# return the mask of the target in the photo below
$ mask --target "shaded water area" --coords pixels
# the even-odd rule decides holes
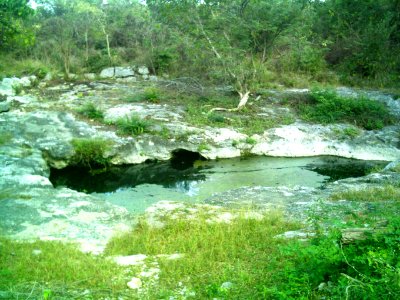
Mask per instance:
[[[66,186],[76,190],[94,194],[111,202],[125,207],[131,212],[140,212],[153,203],[163,200],[178,200],[198,202],[204,200],[213,195],[242,187],[278,187],[282,186],[291,187],[301,186],[317,188],[323,186],[325,182],[351,177],[357,177],[365,175],[375,168],[387,164],[383,162],[364,161],[332,157],[283,158],[271,157],[252,157],[228,159],[213,161],[206,161],[192,155],[186,156],[166,162],[152,162],[129,166],[112,167],[106,172],[93,175],[88,170],[70,167],[62,170],[52,170],[50,179],[55,186]]]

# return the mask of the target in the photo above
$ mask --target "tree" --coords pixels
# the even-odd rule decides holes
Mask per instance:
[[[320,34],[329,44],[329,51],[327,54],[327,60],[332,66],[337,66],[345,72],[354,75],[361,75],[362,77],[375,78],[382,75],[386,76],[389,69],[391,73],[400,71],[400,61],[398,57],[400,53],[400,42],[399,38],[400,20],[400,1],[396,0],[368,0],[362,1],[340,0],[329,0],[315,3],[315,7],[317,11],[317,19],[314,25],[314,30]]]
[[[22,21],[28,17],[33,14],[33,10],[28,6],[28,0],[0,0],[0,49],[4,49],[13,45],[13,43],[19,42],[19,44],[28,45],[32,43],[33,37],[31,33],[23,25]]]
[[[195,42],[197,46],[197,51],[208,51],[213,57],[213,67],[209,72],[219,79],[234,86],[240,97],[239,105],[232,110],[239,110],[245,106],[253,89],[258,82],[258,69],[266,61],[269,51],[275,42],[294,22],[304,6],[303,1],[280,0],[269,1],[229,0],[210,0],[206,1],[190,0],[148,0],[147,3],[154,17],[163,22],[179,28],[180,32],[190,36]],[[222,110],[220,107],[212,110]]]

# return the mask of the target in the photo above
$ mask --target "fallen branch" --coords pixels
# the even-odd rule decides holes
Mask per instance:
[[[241,110],[246,104],[249,98],[250,94],[249,90],[248,92],[244,93],[241,93],[239,92],[241,99],[237,107],[235,108],[230,109],[217,107],[210,110],[208,113],[209,114],[215,111],[226,111],[230,112],[237,111]]]

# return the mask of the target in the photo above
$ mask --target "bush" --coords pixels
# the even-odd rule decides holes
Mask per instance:
[[[84,106],[79,109],[78,108],[78,113],[79,113],[84,116],[91,119],[97,119],[102,120],[104,117],[104,115],[102,111],[96,108],[94,104],[90,102],[89,102],[84,105]]]
[[[341,97],[333,90],[322,90],[316,89],[311,92],[308,100],[297,107],[299,114],[304,120],[319,123],[326,124],[338,122],[346,122],[368,130],[380,129],[387,125],[394,124],[394,118],[389,112],[385,105],[379,102],[363,97],[353,98]]]
[[[106,157],[105,154],[109,149],[111,145],[110,141],[98,138],[91,139],[81,138],[79,139],[73,139],[71,142],[74,148],[75,153],[72,159],[72,164],[85,167],[90,169],[107,168],[110,163],[110,158]]]
[[[140,135],[144,133],[149,132],[149,128],[151,124],[149,121],[141,119],[140,117],[133,115],[131,117],[118,119],[115,124],[118,128],[119,132],[123,134],[127,134],[137,136],[135,135]]]
[[[98,73],[105,68],[109,67],[110,65],[110,61],[107,55],[96,54],[95,55],[89,56],[89,58],[87,62],[86,63],[88,72]]]
[[[155,87],[148,87],[144,89],[143,96],[144,100],[155,103],[158,103],[161,97],[160,96],[160,91]]]
[[[273,274],[275,281],[277,285],[268,291],[270,297],[278,296],[282,299],[345,299],[396,299],[400,296],[399,273],[399,257],[400,251],[398,241],[400,237],[400,221],[393,219],[385,233],[376,234],[364,240],[357,240],[350,244],[344,246],[340,241],[340,232],[333,232],[328,236],[318,236],[305,244],[293,243],[281,248],[281,254],[287,262],[286,268]]]

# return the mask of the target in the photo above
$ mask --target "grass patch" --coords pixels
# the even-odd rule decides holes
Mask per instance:
[[[11,55],[5,55],[3,53],[0,59],[0,77],[10,77],[14,76],[19,77],[30,75],[36,75],[39,79],[43,79],[49,71],[48,65],[38,60],[30,59],[17,59]]]
[[[17,96],[22,94],[23,90],[23,86],[20,84],[14,84],[13,83],[12,88],[14,92],[16,96],[17,94]]]
[[[201,153],[201,152],[206,151],[210,151],[211,149],[210,145],[208,143],[204,142],[203,142],[199,144],[197,151]]]
[[[387,125],[393,124],[395,120],[393,116],[391,116],[386,106],[380,102],[374,101],[364,97],[350,98],[340,96],[333,90],[323,90],[315,89],[310,94],[306,101],[299,102],[295,103],[295,107],[301,118],[307,121],[324,124],[344,122],[369,130],[380,129]]]
[[[124,101],[129,102],[143,102],[145,101],[153,103],[158,103],[165,97],[164,95],[164,91],[154,86],[150,86],[150,87],[143,88],[145,89],[140,93],[135,95],[129,96],[124,99]]]
[[[295,228],[295,225],[284,222],[279,216],[271,215],[260,221],[243,218],[235,219],[231,224],[223,224],[207,223],[207,215],[205,214],[194,220],[169,220],[164,228],[160,229],[149,227],[146,222],[141,222],[131,233],[115,238],[110,242],[106,251],[110,254],[127,255],[141,253],[152,255],[163,253],[185,253],[184,257],[177,261],[161,260],[160,265],[162,272],[158,289],[150,291],[149,299],[166,299],[174,295],[174,291],[179,286],[179,282],[190,290],[195,292],[195,299],[208,299],[219,297],[226,299],[262,299],[262,286],[274,286],[271,276],[277,266],[285,262],[279,260],[279,251],[277,245],[284,244],[288,241],[273,238],[275,235],[287,230]],[[234,287],[230,290],[226,290],[220,287],[225,282],[232,282]]]
[[[295,120],[293,116],[289,114],[285,115],[269,117],[255,115],[253,116],[244,117],[238,120],[237,125],[241,130],[245,134],[250,135],[257,134],[261,134],[265,132],[265,131],[269,129],[278,127],[282,125],[287,125],[291,124],[295,122]]]
[[[0,201],[6,199],[10,198],[12,195],[13,194],[10,189],[4,189],[0,191]]]
[[[333,200],[338,200],[345,199],[349,201],[363,201],[367,202],[386,201],[400,201],[400,184],[394,185],[389,184],[382,187],[377,187],[369,188],[358,190],[350,190],[334,194],[329,197]]]
[[[356,241],[349,245],[341,245],[341,231],[332,231],[328,234],[319,234],[306,242],[276,238],[277,234],[296,228],[296,225],[286,223],[279,216],[270,215],[261,220],[252,220],[244,218],[235,219],[229,224],[207,223],[207,213],[198,219],[184,220],[168,220],[165,227],[158,229],[149,226],[143,221],[131,232],[115,238],[110,242],[106,251],[110,254],[127,255],[141,253],[153,255],[164,253],[185,253],[184,257],[178,261],[160,260],[160,280],[157,289],[148,290],[148,299],[165,299],[176,296],[179,286],[192,293],[195,299],[324,299],[381,299],[396,299],[400,294],[400,287],[398,283],[399,255],[400,221],[396,218],[391,218],[385,235],[381,233],[365,240]],[[229,289],[224,283],[231,283]]]
[[[80,252],[75,245],[56,242],[37,241],[33,243],[23,243],[0,238],[0,289],[7,299],[105,299],[102,297],[119,296],[129,296],[129,291],[125,290],[127,280],[123,278],[121,268],[110,261],[101,256],[95,256]],[[47,293],[48,297],[44,298]]]
[[[1,135],[0,136],[0,146],[1,146],[10,142],[12,138],[11,134],[6,133]]]
[[[210,101],[205,104],[191,100],[187,105],[185,121],[196,126],[225,127],[231,127],[239,129],[243,133],[248,135],[259,134],[263,133],[266,130],[284,125],[288,125],[293,123],[296,119],[290,114],[270,116],[257,115],[257,107],[245,108],[240,112],[230,112],[218,113],[214,112],[210,114],[207,112],[213,107],[221,106],[224,107],[235,107],[237,99],[233,97],[226,97],[226,102],[220,103],[220,101]]]
[[[130,117],[122,118],[118,119],[115,123],[116,127],[117,126],[119,134],[123,134],[137,136],[142,134],[151,132],[149,127],[153,124],[149,121],[141,118],[135,115],[131,115]]]
[[[104,119],[104,113],[100,110],[91,102],[87,102],[87,103],[82,106],[82,107],[78,109],[78,113],[86,117],[91,119],[102,120]]]
[[[96,169],[104,169],[108,167],[110,163],[110,158],[106,156],[106,152],[110,149],[111,145],[111,141],[98,138],[90,139],[83,138],[81,139],[73,139],[71,142],[74,148],[75,153],[72,159],[72,164],[79,165],[94,171]]]
[[[143,254],[150,255],[182,253],[183,257],[177,260],[157,259],[160,270],[159,278],[147,286],[146,278],[140,294],[126,288],[126,283],[140,272],[138,268],[121,268],[102,255],[94,256],[79,252],[75,245],[38,241],[31,243],[20,243],[0,238],[0,290],[10,299],[115,299],[119,297],[130,299],[221,299],[398,299],[400,295],[399,275],[400,269],[400,221],[397,216],[387,217],[387,227],[368,238],[344,245],[340,242],[341,234],[338,229],[326,234],[319,233],[307,241],[300,241],[276,238],[277,234],[290,230],[298,229],[298,225],[284,221],[280,215],[271,213],[260,220],[246,218],[244,214],[228,223],[211,223],[206,221],[214,215],[204,210],[194,219],[167,219],[164,228],[152,228],[142,219],[130,232],[114,237],[107,246],[105,255],[124,255]]]

